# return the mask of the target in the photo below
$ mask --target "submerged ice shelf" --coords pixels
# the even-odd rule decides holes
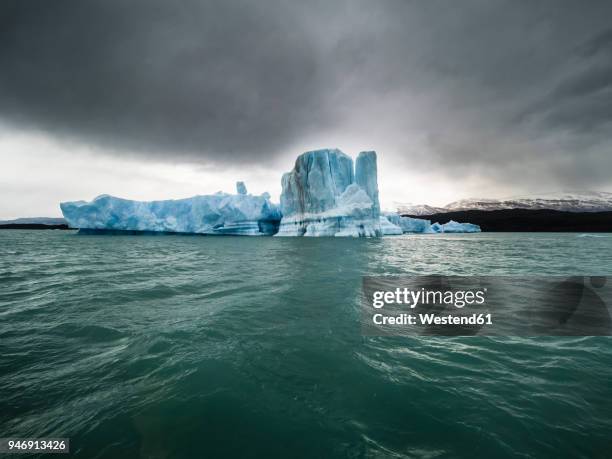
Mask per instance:
[[[102,194],[90,202],[82,201],[60,203],[62,212],[70,227],[86,230],[109,231],[165,232],[228,235],[327,236],[367,237],[408,233],[479,232],[480,228],[476,225],[451,221],[442,225],[421,219],[402,217],[395,213],[380,213],[377,176],[377,157],[374,151],[361,152],[355,160],[337,149],[324,149],[304,153],[297,158],[293,169],[282,176],[282,191],[279,205],[272,203],[268,192],[258,196],[248,194],[244,182],[236,182],[236,194],[221,193],[196,196],[184,199],[155,201],[134,201]]]

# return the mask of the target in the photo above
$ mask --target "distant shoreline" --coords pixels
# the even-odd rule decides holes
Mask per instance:
[[[430,220],[434,222],[444,223],[453,220],[460,222],[469,222],[479,225],[483,232],[612,232],[612,211],[602,212],[573,212],[542,209],[504,209],[500,210],[470,210],[440,213],[428,215],[419,215],[401,214],[405,216]],[[0,224],[0,229],[35,230],[75,230],[78,228],[71,228],[66,224],[17,223]]]
[[[0,229],[16,229],[39,230],[69,230],[74,229],[65,224],[54,225],[42,224],[15,223],[11,223],[9,224],[0,224]]]
[[[401,214],[405,216],[441,222],[452,220],[462,222],[466,221],[480,226],[482,232],[612,232],[612,211],[600,212],[573,212],[542,209],[504,209],[500,210],[470,210],[440,213],[428,215],[419,215]]]

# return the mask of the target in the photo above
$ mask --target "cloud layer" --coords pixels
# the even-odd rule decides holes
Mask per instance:
[[[542,186],[609,187],[612,164],[609,135],[612,118],[612,4],[608,2],[563,2],[469,1],[461,2],[390,0],[375,1],[353,0],[298,2],[276,0],[176,1],[40,1],[6,0],[0,6],[0,120],[12,130],[38,129],[57,137],[93,144],[112,155],[130,154],[149,161],[196,162],[224,165],[272,164],[280,158],[294,155],[302,148],[345,145],[377,149],[397,167],[417,172],[439,171],[440,176],[488,177],[492,183],[526,189]]]

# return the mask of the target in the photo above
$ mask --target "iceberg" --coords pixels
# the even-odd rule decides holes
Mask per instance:
[[[432,232],[439,233],[471,233],[482,232],[479,226],[475,224],[469,223],[461,223],[451,220],[445,224],[441,224],[437,222],[431,225]]]
[[[370,237],[382,235],[380,224],[380,208],[378,196],[376,153],[372,151],[362,152],[358,155],[354,168],[352,158],[337,149],[323,149],[304,153],[297,158],[293,170],[283,175],[280,204],[282,216],[278,236],[337,236]]]
[[[380,224],[382,235],[400,235],[404,233],[401,227],[393,223],[385,216],[380,215],[379,220],[380,218]]]
[[[383,212],[384,218],[392,225],[399,227],[403,233],[470,233],[481,232],[480,226],[469,223],[459,223],[452,220],[444,224],[436,223],[432,224],[430,220],[409,217],[405,217],[393,212]],[[381,227],[384,234],[396,234],[393,229],[389,228],[383,221],[381,216]]]
[[[394,212],[384,212],[384,215],[392,224],[397,226],[401,229],[402,233],[434,233],[431,227],[431,222],[430,220],[407,217],[401,216]]]
[[[439,232],[448,233],[469,233],[482,232],[479,226],[475,224],[469,223],[461,223],[450,220],[450,221],[440,226],[442,230]]]
[[[431,225],[431,229],[433,233],[442,233],[444,232],[444,228],[443,227],[440,223],[437,222]]]
[[[141,202],[105,195],[99,196],[90,202],[82,201],[60,203],[61,210],[70,227],[86,230],[102,230],[209,234],[242,235],[271,235],[277,232],[281,216],[278,206],[270,202],[270,196],[266,193],[260,196],[247,195],[244,183],[239,182],[237,186],[239,194],[233,195],[220,192],[213,195],[202,195],[184,199]]]
[[[396,213],[380,211],[377,171],[377,154],[373,151],[360,152],[355,161],[339,149],[323,149],[304,153],[297,158],[293,169],[282,176],[280,205],[272,203],[268,192],[258,196],[248,194],[246,184],[240,180],[236,184],[236,195],[221,192],[211,195],[200,195],[185,199],[153,201],[137,201],[102,195],[89,202],[84,201],[64,202],[59,206],[69,227],[82,230],[187,233],[220,235],[333,236],[368,237],[409,233],[461,233],[480,232],[478,225],[451,221],[445,224],[433,223],[428,220],[401,216]]]
[[[406,217],[401,217],[400,222],[400,226],[404,233],[433,233],[435,232],[432,228],[431,220]]]

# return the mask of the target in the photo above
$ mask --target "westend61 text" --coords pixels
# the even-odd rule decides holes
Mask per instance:
[[[490,313],[487,314],[477,313],[465,316],[455,316],[451,314],[446,315],[426,314],[412,314],[404,313],[397,315],[389,316],[379,313],[372,315],[373,324],[378,325],[492,325],[492,317]]]

